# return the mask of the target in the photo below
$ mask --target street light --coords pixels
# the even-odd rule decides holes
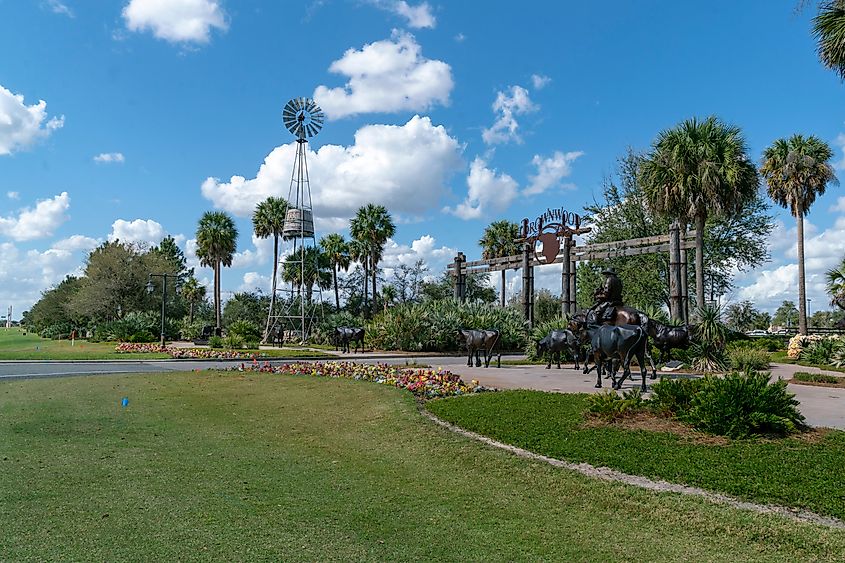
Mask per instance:
[[[152,294],[155,288],[152,282],[152,277],[158,277],[162,278],[163,285],[162,292],[161,317],[161,323],[160,342],[161,346],[165,346],[165,329],[166,307],[167,278],[177,279],[179,275],[166,273],[160,274],[156,274],[150,273],[148,276],[148,281],[146,288],[148,294]]]

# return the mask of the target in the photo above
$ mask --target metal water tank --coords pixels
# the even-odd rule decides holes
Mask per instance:
[[[283,229],[283,236],[286,238],[299,238],[314,237],[313,215],[311,211],[302,209],[292,208],[287,210]]]

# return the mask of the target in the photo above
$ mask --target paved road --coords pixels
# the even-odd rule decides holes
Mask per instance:
[[[466,380],[477,379],[482,385],[504,389],[526,388],[555,392],[597,392],[594,374],[585,375],[565,364],[562,369],[545,370],[542,366],[504,366],[500,368],[467,367],[465,357],[412,357],[407,355],[367,354],[363,355],[347,355],[342,359],[353,359],[370,363],[381,362],[402,364],[409,362],[443,368],[459,374]],[[0,381],[27,378],[140,373],[158,373],[172,371],[188,371],[230,367],[240,365],[242,361],[195,361],[191,360],[169,361],[151,361],[25,362],[0,362]],[[788,387],[800,402],[800,409],[810,425],[845,429],[845,389],[792,384]],[[795,371],[823,372],[819,369],[783,364],[773,364],[771,377],[789,379]],[[641,385],[639,379],[626,382],[625,389]],[[283,363],[291,360],[271,360],[272,364]]]

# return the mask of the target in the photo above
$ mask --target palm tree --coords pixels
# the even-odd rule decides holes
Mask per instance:
[[[818,53],[823,65],[838,73],[841,78],[845,81],[845,0],[827,0],[821,4],[818,15],[813,19],[813,34],[818,42]]]
[[[340,310],[339,301],[339,295],[337,279],[337,273],[338,269],[348,270],[351,263],[350,251],[349,246],[342,235],[336,233],[332,233],[323,237],[320,241],[320,246],[328,257],[332,268],[332,281],[334,288],[336,305],[336,309]]]
[[[359,208],[355,216],[350,223],[350,233],[353,239],[364,244],[369,255],[369,266],[372,282],[372,292],[374,305],[377,292],[377,280],[378,264],[382,257],[384,247],[388,239],[395,234],[395,225],[390,215],[384,206],[372,204],[367,204],[366,206]],[[366,290],[365,292],[365,304],[366,302]]]
[[[662,131],[653,144],[651,151],[640,165],[640,179],[650,205],[656,213],[696,226],[695,250],[696,292],[698,309],[704,309],[704,268],[703,245],[707,217],[731,215],[741,209],[743,205],[756,196],[759,185],[759,178],[755,167],[748,155],[748,150],[740,129],[722,122],[713,115],[702,121],[692,118],[671,129]]]
[[[368,267],[370,254],[368,249],[368,245],[365,242],[352,239],[348,243],[350,256],[350,260],[360,263],[363,270],[363,311],[367,311],[368,285]]]
[[[214,297],[217,331],[221,329],[221,309],[220,280],[221,266],[231,266],[237,246],[238,231],[232,218],[224,212],[205,212],[199,221],[196,234],[197,246],[197,255],[202,266],[212,267],[214,274]]]
[[[381,295],[382,299],[384,312],[386,313],[390,305],[391,305],[395,302],[397,295],[396,287],[391,284],[383,284]]]
[[[331,285],[330,262],[328,256],[316,247],[306,247],[297,255],[292,255],[287,257],[283,266],[282,276],[284,280],[296,286],[301,294],[304,290],[306,302],[311,303],[313,290],[315,285],[323,289],[328,289]],[[300,265],[300,259],[304,261]]]
[[[502,220],[493,222],[485,228],[482,238],[479,240],[479,244],[483,249],[482,255],[483,259],[488,259],[504,257],[519,254],[520,250],[520,245],[515,241],[519,236],[519,226],[515,223],[505,220]],[[506,270],[502,269],[501,274],[502,280],[500,298],[500,305],[505,308]]]
[[[761,172],[767,183],[769,196],[779,205],[788,209],[796,219],[798,246],[799,302],[799,334],[807,334],[807,319],[804,259],[804,224],[803,219],[816,199],[824,193],[828,183],[835,183],[836,179],[830,161],[833,156],[833,151],[829,145],[815,136],[805,137],[797,134],[787,139],[778,139],[764,151]]]
[[[189,323],[193,325],[194,311],[195,304],[204,301],[206,294],[206,287],[199,284],[198,280],[193,275],[186,280],[182,286],[181,291],[183,297],[189,304]]]
[[[265,330],[261,341],[266,343],[271,327],[271,322],[275,306],[277,281],[277,273],[279,258],[279,241],[282,235],[286,215],[288,207],[288,203],[285,199],[277,197],[269,197],[257,205],[252,217],[254,233],[258,238],[266,238],[272,236],[274,240],[273,269],[272,275],[270,303]]]
[[[831,296],[831,303],[836,305],[845,310],[845,257],[839,266],[826,272],[827,284],[827,291]]]

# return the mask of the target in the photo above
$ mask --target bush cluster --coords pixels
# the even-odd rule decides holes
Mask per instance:
[[[736,371],[761,371],[769,368],[770,359],[769,352],[754,346],[736,346],[737,343],[729,346],[728,353],[728,358],[732,369]]]
[[[607,421],[611,421],[626,417],[636,413],[642,411],[647,407],[648,403],[642,396],[640,388],[636,387],[628,391],[624,391],[622,395],[610,390],[606,390],[600,393],[589,395],[587,398],[587,411],[601,419]]]
[[[58,324],[53,324],[46,327],[39,333],[42,338],[47,338],[57,340],[70,338],[70,334],[74,329],[73,325],[66,323],[56,323]]]
[[[454,351],[459,349],[458,330],[462,328],[485,329],[496,329],[501,332],[497,350],[520,350],[524,345],[525,340],[522,315],[518,311],[487,304],[461,303],[453,300],[431,301],[397,305],[378,315],[367,324],[366,336],[368,345],[376,348],[409,351]]]
[[[804,416],[797,410],[798,401],[787,390],[787,383],[782,380],[771,382],[769,372],[730,372],[723,377],[707,376],[694,382],[690,380],[663,380],[652,387],[654,406],[704,432],[736,438],[743,438],[755,435],[786,435],[804,427]]]

